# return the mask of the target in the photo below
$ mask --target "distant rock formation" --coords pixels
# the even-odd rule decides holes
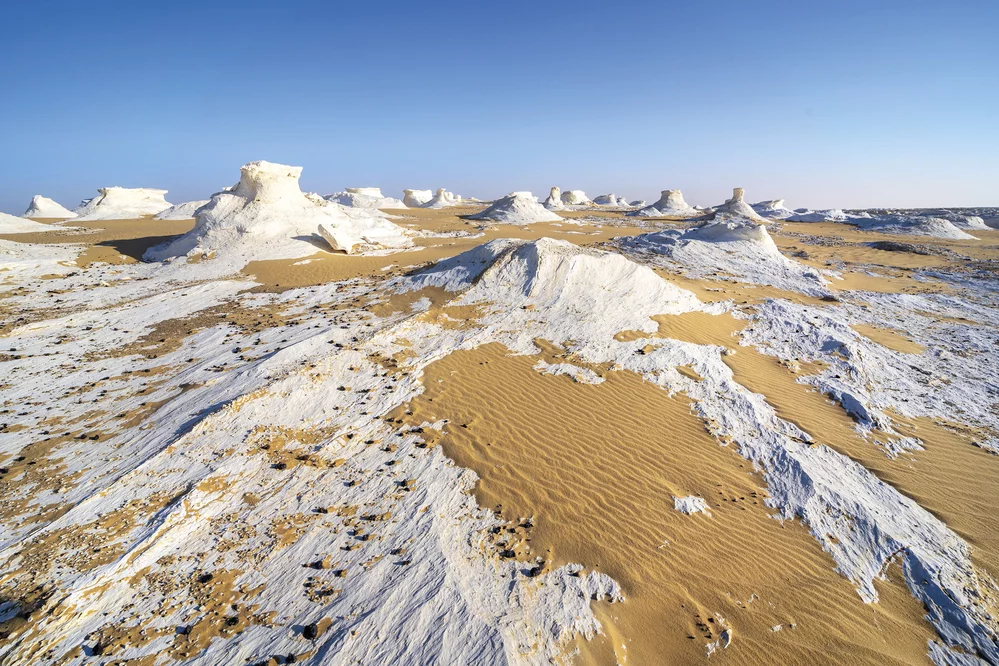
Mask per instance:
[[[425,204],[431,201],[434,196],[432,190],[405,189],[403,203],[409,207],[421,207]]]
[[[593,199],[593,203],[604,206],[627,207],[628,203],[626,199],[615,194],[611,193],[612,194],[599,195]]]
[[[28,208],[22,216],[23,218],[44,219],[68,219],[77,217],[77,214],[73,212],[51,199],[40,195],[35,195],[32,200]]]
[[[490,206],[478,214],[470,215],[469,219],[494,221],[509,224],[529,224],[539,222],[553,222],[563,220],[560,216],[542,206],[531,193],[522,191],[523,192],[514,192],[497,200]]]
[[[170,220],[193,219],[197,210],[209,202],[209,200],[197,200],[178,204],[155,215],[153,219],[162,220]]]
[[[562,202],[567,205],[587,205],[592,203],[583,190],[571,190],[561,193]]]
[[[558,210],[564,208],[561,196],[561,191],[559,187],[553,186],[548,197],[543,204],[544,207],[549,210]]]
[[[335,193],[325,197],[329,201],[353,208],[376,209],[386,208],[391,209],[404,209],[408,207],[404,202],[398,199],[384,196],[378,187],[362,187],[360,188],[347,188],[342,192]]]
[[[432,209],[439,209],[449,207],[456,205],[461,202],[461,197],[447,191],[443,188],[439,188],[431,199],[421,207]]]
[[[100,220],[135,219],[155,215],[173,206],[164,198],[168,190],[145,188],[126,188],[114,186],[99,189],[99,196],[84,201],[74,211],[79,216],[77,221]]]
[[[792,216],[796,213],[784,206],[784,199],[776,199],[778,200],[764,201],[753,204],[751,206],[755,212],[764,218],[782,220]]]
[[[293,258],[313,254],[318,250],[310,239],[318,235],[335,237],[333,249],[351,253],[368,249],[406,247],[412,244],[408,232],[374,210],[349,208],[302,192],[298,184],[302,168],[260,161],[243,165],[239,183],[235,188],[214,194],[209,202],[197,210],[195,228],[174,241],[152,248],[145,253],[144,259],[152,261],[198,254],[217,257],[232,255],[235,267],[250,258]],[[320,225],[327,231],[323,235]]]
[[[662,190],[660,199],[650,206],[645,207],[628,214],[633,216],[650,217],[664,217],[683,218],[696,217],[702,213],[686,203],[680,190]]]

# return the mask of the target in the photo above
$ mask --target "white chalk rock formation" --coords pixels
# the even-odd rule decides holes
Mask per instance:
[[[408,207],[404,202],[398,199],[384,196],[378,187],[364,187],[362,188],[347,188],[342,192],[335,193],[326,197],[328,201],[352,208],[377,209],[385,208],[396,209],[404,209]]]
[[[612,194],[599,195],[593,199],[593,203],[603,206],[623,207],[628,206],[627,200],[622,197],[618,197],[616,194],[610,193]]]
[[[571,190],[561,193],[562,202],[567,205],[588,205],[592,203],[583,190]]]
[[[786,219],[794,215],[796,212],[785,207],[784,203],[784,199],[776,199],[778,200],[765,201],[759,202],[751,205],[754,211],[762,217],[768,219],[781,220]]]
[[[240,261],[250,258],[294,258],[314,254],[318,248],[310,241],[320,233],[319,224],[337,239],[337,249],[352,252],[365,249],[406,247],[413,244],[407,232],[375,211],[349,208],[304,194],[298,185],[302,168],[259,161],[242,166],[240,182],[235,188],[214,194],[208,204],[198,209],[194,229],[178,239],[147,251],[143,259],[154,261],[180,256],[232,256]]]
[[[19,234],[64,230],[68,227],[45,224],[20,217],[13,216],[5,213],[0,213],[0,235],[7,234]]]
[[[548,198],[544,201],[543,206],[549,210],[558,210],[564,208],[561,196],[561,191],[559,187],[555,186],[551,188]]]
[[[99,189],[99,196],[84,201],[75,210],[79,221],[100,220],[135,219],[155,215],[173,206],[165,198],[167,190],[144,188],[107,187]]]
[[[650,206],[644,207],[629,214],[633,216],[650,217],[665,217],[686,218],[699,216],[701,212],[686,203],[680,190],[662,190],[660,199]]]
[[[867,218],[854,218],[850,221],[864,230],[881,233],[931,237],[954,240],[972,240],[976,237],[961,230],[950,221],[946,219],[935,217],[926,217],[901,214],[897,215],[884,215]]]
[[[542,206],[531,192],[514,192],[497,200],[490,206],[481,212],[470,216],[469,219],[494,221],[509,224],[528,224],[540,222],[553,222],[563,220],[560,216]]]
[[[421,207],[432,200],[434,195],[431,190],[407,189],[404,192],[404,196],[403,203],[408,207]]]
[[[40,195],[35,195],[22,217],[36,219],[68,219],[77,217],[77,214],[73,212],[51,199]]]
[[[439,209],[454,206],[461,202],[461,198],[443,188],[439,188],[431,199],[421,207],[432,209]]]
[[[847,222],[850,218],[842,209],[827,209],[814,211],[806,209],[798,209],[785,219],[791,222]]]
[[[170,220],[193,219],[197,210],[208,203],[210,200],[197,200],[178,204],[167,209],[155,215],[153,219],[162,220]]]
[[[752,220],[759,221],[766,221],[765,218],[761,217],[751,206],[744,201],[744,188],[737,187],[733,189],[733,196],[724,203],[714,208],[715,215],[727,216],[742,217]]]
[[[684,231],[669,230],[645,234],[621,241],[620,247],[641,254],[652,264],[681,268],[685,275],[696,278],[705,278],[720,272],[745,282],[767,285],[820,297],[830,294],[827,281],[816,269],[791,259],[782,254],[764,224],[741,218],[728,217],[714,220]]]
[[[628,204],[632,207],[642,208],[646,206],[647,203],[646,200],[635,200]]]
[[[689,515],[696,513],[704,513],[710,516],[711,514],[707,502],[701,497],[696,496],[674,497],[674,509],[684,514]]]

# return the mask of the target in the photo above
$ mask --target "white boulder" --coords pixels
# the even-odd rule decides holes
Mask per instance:
[[[588,205],[592,203],[583,190],[571,190],[562,193],[561,196],[562,202],[567,205]]]
[[[408,207],[421,207],[432,200],[434,195],[431,190],[407,189],[404,192],[404,196],[403,203]]]
[[[208,204],[197,210],[195,228],[180,238],[147,251],[143,259],[155,261],[180,256],[232,256],[235,261],[265,258],[295,258],[314,254],[317,249],[313,242],[322,225],[328,235],[336,238],[336,249],[351,252],[373,249],[408,247],[412,242],[407,231],[391,222],[376,211],[345,207],[302,192],[298,184],[302,168],[260,161],[242,166],[240,182],[232,189],[214,194]]]
[[[73,212],[51,199],[40,195],[35,195],[32,200],[28,208],[22,216],[26,218],[41,219],[68,219],[77,217],[77,214]]]
[[[528,224],[540,222],[555,222],[563,219],[558,215],[542,206],[531,193],[521,191],[511,193],[497,200],[490,206],[481,212],[470,216],[469,219],[486,220],[510,224]]]
[[[561,192],[560,187],[554,186],[551,189],[548,197],[543,204],[544,207],[549,210],[556,210],[564,208],[561,196]]]
[[[126,188],[114,186],[100,189],[97,197],[83,201],[74,211],[79,216],[77,221],[100,220],[115,220],[134,219],[155,215],[173,206],[164,198],[168,190],[145,188]]]
[[[603,206],[625,207],[629,204],[626,199],[622,197],[619,197],[615,194],[611,193],[611,194],[600,195],[593,199],[593,203]]]

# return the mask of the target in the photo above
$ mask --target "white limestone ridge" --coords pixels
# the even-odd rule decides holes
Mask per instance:
[[[405,189],[403,202],[408,207],[421,207],[432,200],[434,195],[431,190],[409,189]]]
[[[600,195],[593,199],[593,203],[604,206],[627,207],[628,203],[626,199],[615,194],[611,193],[611,194]]]
[[[377,209],[381,208],[404,209],[409,206],[399,199],[384,196],[378,187],[362,187],[360,188],[347,188],[342,192],[335,193],[325,198],[331,202],[354,208]]]
[[[830,293],[827,281],[819,271],[783,255],[763,224],[742,218],[722,217],[684,231],[668,230],[645,234],[621,241],[621,248],[649,256],[651,263],[658,265],[679,265],[685,275],[696,278],[706,278],[718,271],[742,281],[771,285],[783,289],[821,297]]]
[[[950,221],[943,218],[900,214],[878,216],[867,218],[854,218],[849,221],[867,231],[873,231],[881,233],[931,237],[955,240],[974,240],[976,237],[963,231]]]
[[[147,251],[143,259],[155,261],[180,256],[202,255],[207,257],[229,253],[240,258],[292,258],[314,254],[318,248],[312,242],[321,224],[336,241],[335,250],[353,252],[366,249],[407,247],[413,244],[406,231],[376,211],[348,208],[302,192],[298,184],[302,168],[260,161],[243,165],[239,183],[233,189],[216,193],[206,205],[197,210],[195,228],[178,239]]]
[[[543,204],[544,207],[549,210],[556,210],[564,208],[564,205],[561,198],[561,191],[559,187],[555,186],[551,188],[551,189],[548,197]]]
[[[40,195],[34,195],[28,208],[22,216],[26,218],[43,219],[68,219],[77,217],[77,214],[73,212],[51,199]]]
[[[733,195],[729,200],[713,209],[716,215],[744,217],[751,220],[764,221],[765,219],[758,214],[751,206],[744,201],[744,189],[740,187],[733,188]]]
[[[587,205],[592,203],[583,190],[569,190],[561,194],[562,202],[568,205]]]
[[[486,220],[511,224],[529,224],[539,222],[553,222],[563,220],[560,216],[542,206],[530,192],[521,191],[511,193],[497,200],[487,208],[479,213],[469,216],[469,219]]]
[[[75,210],[79,221],[98,220],[133,219],[155,215],[173,206],[164,198],[168,190],[145,188],[126,188],[114,186],[98,189],[99,195],[91,199],[85,200]]]
[[[170,220],[193,219],[197,210],[201,207],[209,203],[209,200],[196,200],[175,205],[155,215],[153,219],[162,220]]]
[[[807,209],[798,209],[785,219],[791,222],[825,222],[829,221],[836,222],[846,222],[850,217],[841,209],[827,209],[814,211]]]
[[[701,212],[686,203],[680,190],[662,190],[660,199],[656,203],[633,212],[629,215],[647,217],[674,217],[685,218],[698,216]]]
[[[64,230],[68,227],[45,224],[3,213],[0,213],[0,234],[14,234],[33,233],[51,231]]]
[[[793,216],[795,212],[785,207],[785,199],[778,199],[769,201],[762,201],[751,205],[754,211],[764,218],[771,219],[785,219]]]
[[[431,199],[421,207],[432,209],[437,209],[449,207],[456,205],[462,201],[460,197],[448,191],[444,188],[439,188]]]

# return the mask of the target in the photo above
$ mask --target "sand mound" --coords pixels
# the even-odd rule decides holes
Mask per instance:
[[[432,209],[439,209],[454,206],[461,202],[461,197],[447,191],[443,188],[439,188],[431,199],[421,207]]]
[[[167,209],[155,215],[153,219],[162,220],[193,219],[197,210],[208,203],[210,200],[197,200],[178,204]]]
[[[135,219],[159,213],[173,206],[165,198],[167,190],[144,188],[107,187],[99,189],[99,196],[84,201],[75,209],[80,221],[126,219]]]
[[[724,203],[714,208],[715,215],[742,217],[752,220],[759,221],[766,221],[751,206],[744,201],[744,189],[738,187],[733,189],[733,196]]]
[[[377,209],[383,208],[398,209],[404,209],[408,207],[404,202],[398,199],[384,196],[378,187],[364,187],[362,188],[347,188],[342,192],[335,193],[326,197],[328,201],[352,208]]]
[[[685,218],[697,216],[700,212],[686,203],[680,190],[662,190],[660,199],[654,204],[631,213],[629,215],[645,217],[674,217]]]
[[[530,224],[538,222],[551,222],[563,220],[560,216],[548,210],[538,202],[536,198],[529,192],[514,192],[504,197],[500,198],[482,212],[469,216],[469,219],[486,220],[510,224]]]
[[[728,219],[713,221],[684,231],[670,230],[641,235],[622,242],[623,248],[646,254],[658,255],[667,260],[664,265],[679,264],[686,275],[704,277],[718,273],[734,276],[741,281],[757,283],[816,296],[829,294],[828,283],[817,270],[793,260],[783,255],[763,224],[743,219]]]
[[[550,193],[548,197],[543,204],[544,207],[549,210],[558,210],[564,208],[564,205],[562,201],[560,188],[556,186],[551,188]]]
[[[434,195],[431,190],[405,189],[403,203],[408,207],[421,207],[432,200]]]
[[[0,234],[15,234],[34,233],[59,230],[65,230],[67,227],[49,225],[10,215],[4,213],[0,213]]]
[[[320,242],[316,237],[322,224],[329,236],[336,238],[337,249],[349,252],[368,249],[406,247],[412,243],[404,230],[377,213],[352,209],[303,194],[299,187],[301,168],[259,161],[242,166],[240,182],[234,189],[214,194],[209,202],[198,210],[194,229],[177,240],[148,250],[143,259],[155,261],[178,256],[224,254],[230,253],[241,258],[290,258],[314,254]]]
[[[562,202],[567,205],[588,205],[592,203],[583,190],[571,190],[562,193],[561,196]]]
[[[32,200],[28,208],[22,216],[26,218],[45,219],[68,219],[77,217],[77,214],[67,209],[53,200],[41,195],[35,195]]]
[[[779,200],[763,201],[750,205],[756,213],[765,218],[770,219],[786,219],[794,215],[795,211],[789,209],[784,206],[784,199],[777,199]]]

